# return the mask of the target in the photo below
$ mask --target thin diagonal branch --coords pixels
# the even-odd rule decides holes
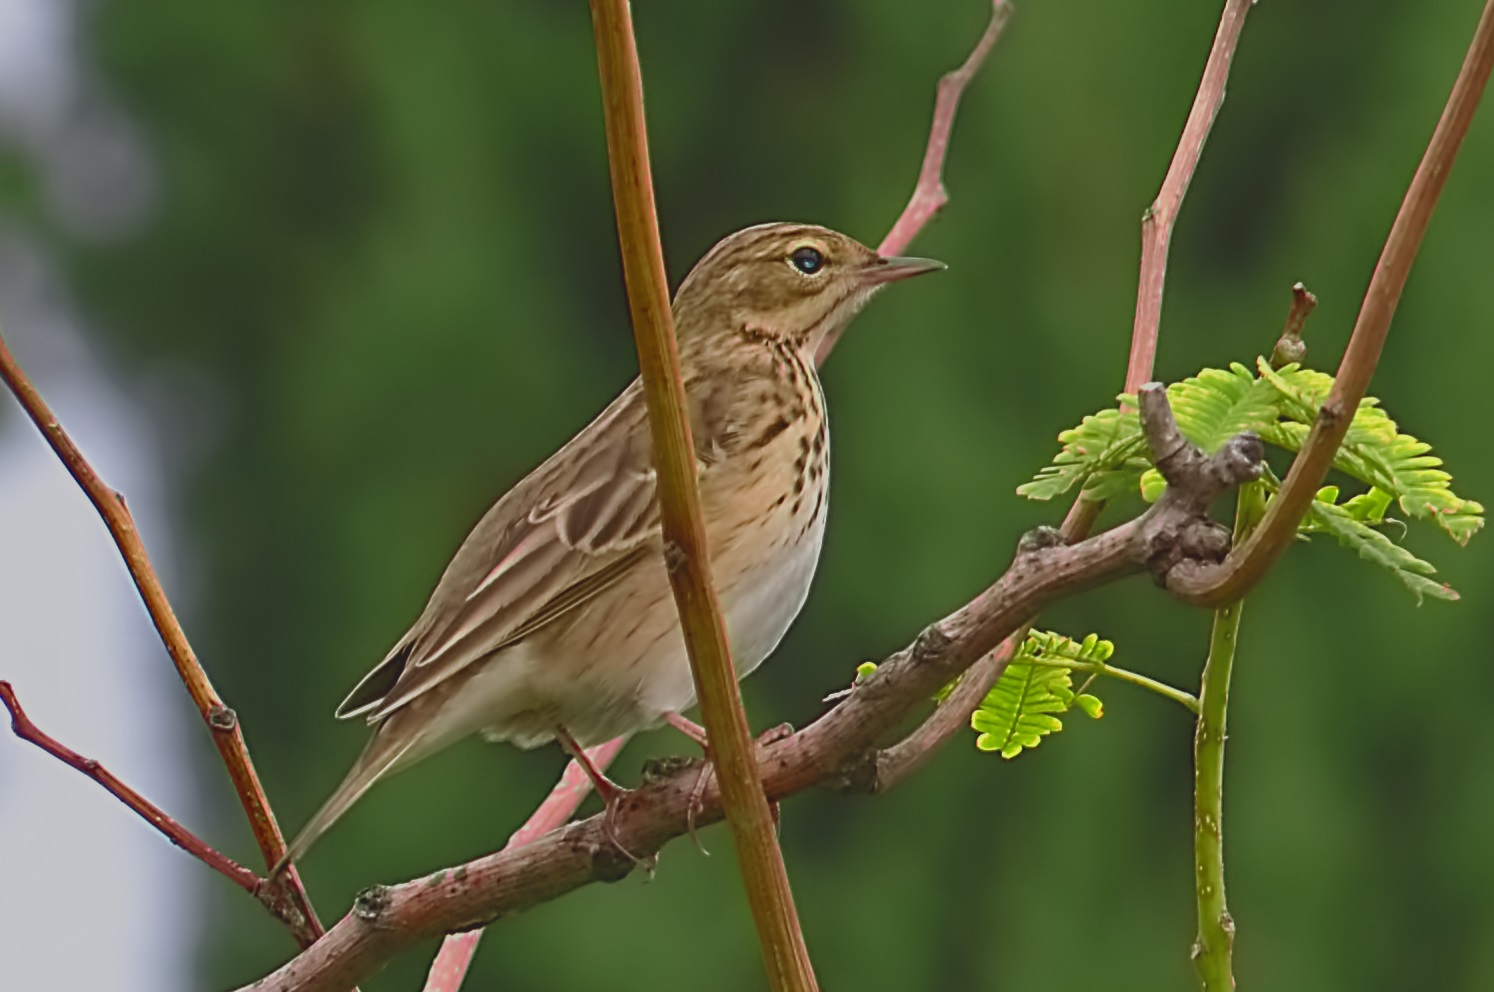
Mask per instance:
[[[984,655],[1034,613],[1062,597],[1149,568],[1161,577],[1194,554],[1223,555],[1229,532],[1208,518],[1208,507],[1226,488],[1259,475],[1262,450],[1259,439],[1241,435],[1210,457],[1181,441],[1161,386],[1153,384],[1140,391],[1144,430],[1169,457],[1157,459],[1170,483],[1162,498],[1141,516],[1071,547],[1058,543],[1052,530],[1038,530],[1024,539],[1010,568],[990,587],[952,614],[926,628],[913,643],[887,660],[814,723],[795,734],[757,749],[767,794],[777,800],[817,785],[847,790],[882,791],[892,783],[878,776],[874,761],[878,739],[916,707]],[[335,992],[374,973],[396,953],[421,939],[511,916],[592,882],[622,878],[636,863],[616,850],[600,815],[508,850],[401,885],[366,889],[322,941],[252,987],[255,992]],[[714,786],[693,797],[699,763],[652,776],[634,793],[627,815],[617,823],[617,841],[637,855],[649,855],[696,824],[718,822],[722,816],[720,789]]]
[[[900,254],[949,200],[942,176],[955,115],[965,88],[984,63],[1000,37],[1013,9],[1009,0],[993,0],[992,16],[985,31],[961,66],[945,74],[937,84],[935,107],[928,140],[915,188],[902,213],[879,245],[877,251],[883,256]],[[842,333],[842,328],[827,335],[816,352],[816,363],[822,365]]]
[[[1341,444],[1378,363],[1386,336],[1423,236],[1494,65],[1494,0],[1487,0],[1463,64],[1434,133],[1408,189],[1383,248],[1331,390],[1279,493],[1271,502],[1262,523],[1223,563],[1180,572],[1169,580],[1176,595],[1195,604],[1216,607],[1238,600],[1262,578],[1280,555],[1295,539],[1297,528]]]
[[[1145,214],[1142,225],[1142,256],[1138,286],[1137,306],[1124,392],[1134,393],[1152,377],[1159,337],[1161,306],[1171,232],[1216,117],[1224,99],[1229,71],[1251,0],[1228,0],[1223,11],[1192,107],[1157,198]],[[924,766],[943,743],[967,727],[971,714],[996,684],[1030,629],[1031,620],[986,657],[973,666],[946,699],[908,736],[886,750],[879,758],[880,773],[895,780],[912,774]],[[1060,528],[1060,536],[1070,544],[1087,536],[1104,505],[1079,495]]]
[[[256,893],[262,881],[254,872],[217,851],[95,761],[80,755],[41,730],[23,710],[9,682],[0,680],[0,703],[9,711],[13,731],[17,737],[31,743],[94,781],[149,823],[169,840],[252,894]]]
[[[773,821],[763,790],[716,592],[712,584],[704,518],[699,497],[695,452],[674,330],[650,173],[639,64],[628,0],[591,0],[610,169],[626,283],[655,453],[666,564],[677,605],[701,713],[765,963],[770,987],[777,992],[813,992],[818,988],[801,931]]]
[[[87,461],[15,360],[0,336],[0,376],[97,511],[114,540],[157,631],[204,722],[223,761],[267,866],[274,864],[285,853],[285,843],[246,746],[236,715],[218,696],[189,643],[156,574],[122,495],[107,485]],[[258,895],[262,902],[287,924],[302,947],[309,946],[323,931],[296,871],[284,873],[283,880],[260,888]]]
[[[1256,0],[1226,0],[1211,51],[1180,139],[1156,199],[1143,215],[1141,272],[1126,381],[1128,394],[1151,377],[1159,333],[1165,279],[1172,231],[1217,114],[1223,104],[1230,67],[1246,17]]]
[[[528,819],[509,839],[503,850],[508,851],[525,845],[565,824],[591,789],[590,779],[577,762],[570,760],[553,790]],[[484,930],[479,928],[445,937],[428,973],[424,992],[458,992]],[[625,743],[625,737],[616,739],[586,750],[587,756],[595,768],[605,771]]]

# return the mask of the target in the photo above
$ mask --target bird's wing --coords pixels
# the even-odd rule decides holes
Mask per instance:
[[[341,717],[364,715],[374,723],[484,657],[511,645],[585,603],[619,580],[645,555],[656,552],[660,523],[650,440],[642,395],[636,382],[576,438],[498,501],[471,532],[441,579],[422,617],[381,663],[360,682],[337,712]]]

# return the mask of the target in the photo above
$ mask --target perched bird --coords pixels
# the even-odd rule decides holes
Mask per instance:
[[[338,789],[295,838],[282,865],[298,856],[377,781],[473,733],[528,749],[557,739],[569,753],[673,719],[695,702],[695,692],[664,561],[652,446],[643,393],[637,379],[583,431],[497,501],[460,546],[417,621],[339,706],[337,718],[364,717],[375,728],[372,738]],[[849,237],[818,226],[772,222],[725,237],[698,262],[678,289],[672,307],[694,438],[711,565],[739,678],[754,670],[781,640],[806,599],[819,556],[827,510],[829,440],[824,398],[815,367],[815,351],[827,334],[840,331],[881,285],[944,267],[925,259],[882,257]]]

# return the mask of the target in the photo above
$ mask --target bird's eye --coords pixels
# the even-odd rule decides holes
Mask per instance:
[[[804,246],[793,251],[789,257],[790,263],[800,272],[807,275],[814,275],[822,269],[825,263],[824,255],[814,247]]]

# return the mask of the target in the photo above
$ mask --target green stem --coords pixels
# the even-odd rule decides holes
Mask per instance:
[[[1061,668],[1085,672],[1117,679],[1151,691],[1180,704],[1196,715],[1200,709],[1199,700],[1191,694],[1141,674],[1099,662],[1090,662],[1058,659],[1022,657],[1019,662],[1038,666]]]
[[[1223,852],[1223,780],[1227,709],[1231,674],[1243,606],[1243,599],[1215,611],[1208,656],[1203,670],[1194,746],[1195,778],[1195,882],[1199,933],[1191,952],[1203,992],[1226,992],[1235,988],[1231,960],[1235,926],[1226,904]],[[1258,482],[1240,488],[1233,541],[1237,546],[1262,518],[1265,502],[1263,487]]]

